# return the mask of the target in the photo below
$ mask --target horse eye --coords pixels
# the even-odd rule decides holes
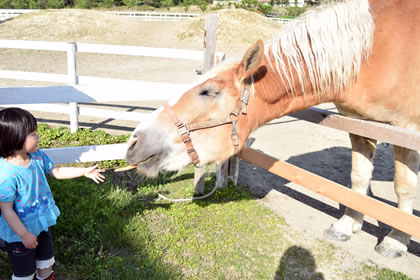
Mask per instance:
[[[199,94],[199,95],[204,96],[215,96],[219,93],[218,92],[213,90],[207,89],[202,89]]]

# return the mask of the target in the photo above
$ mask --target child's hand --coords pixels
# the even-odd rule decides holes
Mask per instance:
[[[85,172],[84,176],[91,179],[96,183],[104,182],[105,176],[100,173],[106,171],[103,169],[97,169],[97,165],[94,166],[86,168],[86,172]]]
[[[21,237],[23,245],[28,249],[33,249],[37,247],[38,245],[37,237],[33,234],[29,232],[27,232]]]

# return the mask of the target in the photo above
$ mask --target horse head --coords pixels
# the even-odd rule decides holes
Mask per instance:
[[[210,163],[223,161],[239,151],[246,141],[252,129],[248,126],[247,119],[251,117],[251,104],[247,107],[248,99],[251,103],[254,83],[262,74],[261,62],[264,56],[264,46],[262,41],[258,41],[246,51],[241,61],[215,71],[210,71],[208,78],[203,82],[184,93],[175,103],[170,105],[166,104],[155,111],[149,120],[141,123],[133,132],[128,144],[128,149],[126,153],[126,159],[129,164],[137,165],[137,169],[147,176],[156,176],[160,170],[179,170],[192,163],[199,167]]]

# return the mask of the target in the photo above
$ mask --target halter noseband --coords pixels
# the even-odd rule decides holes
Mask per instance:
[[[193,145],[192,141],[190,137],[190,132],[197,130],[210,128],[232,123],[232,130],[231,137],[235,151],[235,155],[239,150],[239,137],[236,124],[238,120],[240,112],[242,111],[242,114],[247,114],[247,107],[250,91],[246,86],[242,92],[240,100],[238,101],[233,110],[226,118],[221,118],[198,122],[192,123],[184,123],[180,121],[170,105],[164,103],[163,107],[177,128],[178,135],[182,140],[186,147],[188,155],[191,159],[193,164],[196,165],[200,162],[199,157]],[[251,82],[253,87],[253,78],[251,75]]]

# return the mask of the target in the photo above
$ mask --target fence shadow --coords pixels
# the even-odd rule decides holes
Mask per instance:
[[[241,160],[240,164],[239,183],[255,196],[261,198],[266,196],[271,190],[275,190],[289,197],[337,219],[344,214],[345,206],[340,204],[338,209],[327,204],[309,195],[300,192],[287,185],[290,181],[269,172],[245,161]],[[350,188],[351,184],[350,176],[351,168],[351,149],[343,147],[335,147],[290,157],[287,162],[342,185]],[[382,143],[378,145],[377,152],[374,162],[375,169],[371,180],[392,182],[394,169],[393,164],[393,156],[392,145]],[[380,242],[391,229],[391,227],[378,221],[378,226],[365,221],[362,230],[367,233],[376,237]],[[408,249],[408,252],[420,257],[420,243],[412,240]],[[369,196],[392,206],[397,207],[397,203],[381,197],[376,196],[369,192]],[[420,217],[420,209],[415,204],[413,214]]]

